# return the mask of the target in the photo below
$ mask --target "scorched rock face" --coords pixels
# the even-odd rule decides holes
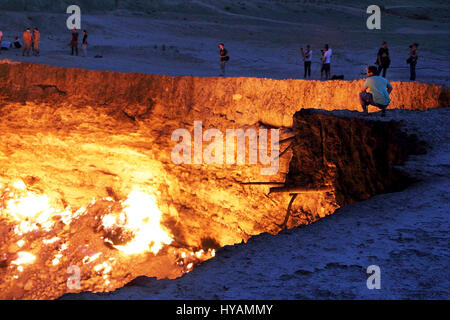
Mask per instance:
[[[303,110],[293,116],[302,106],[321,107],[314,94],[333,95],[337,104],[349,100],[350,109],[355,109],[353,99],[355,82],[324,83],[288,80],[189,78],[79,70],[28,64],[0,64],[0,299],[37,299],[55,298],[67,292],[114,290],[139,276],[176,278],[191,270],[197,264],[212,257],[220,246],[238,243],[262,232],[278,233],[281,229],[309,223],[333,213],[339,206],[394,189],[399,177],[391,167],[403,161],[417,141],[398,131],[398,124],[338,118],[333,115]],[[278,174],[261,177],[261,165],[176,165],[171,162],[171,133],[178,128],[192,129],[192,123],[202,121],[205,128],[236,129],[280,128],[280,140],[296,136],[279,146],[282,151],[292,142],[291,147],[280,158]],[[411,98],[413,92],[432,107],[438,107],[444,91],[440,87],[409,83],[410,90],[397,92],[394,104],[400,107],[424,108]],[[298,194],[290,206],[291,194]]]

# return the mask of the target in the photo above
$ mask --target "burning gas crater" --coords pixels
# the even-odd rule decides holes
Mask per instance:
[[[175,278],[193,269],[195,265],[215,255],[215,249],[184,248],[177,244],[169,229],[161,224],[162,214],[158,207],[155,196],[147,190],[137,188],[131,191],[125,200],[115,200],[110,197],[93,201],[88,205],[75,210],[68,206],[61,200],[53,199],[18,180],[11,184],[0,185],[0,235],[1,239],[0,274],[0,298],[55,298],[66,292],[91,291],[108,291],[122,286],[137,276],[147,274],[154,268],[159,268],[164,277]],[[73,279],[73,270],[80,270],[80,286],[76,288],[67,287],[67,279]]]
[[[144,192],[133,190],[124,202],[120,202],[116,205],[114,202],[108,206],[108,214],[104,215],[101,220],[101,226],[106,232],[105,242],[107,242],[117,249],[127,254],[137,254],[148,251],[156,254],[160,251],[164,244],[169,245],[173,240],[168,231],[163,228],[160,223],[161,217],[161,213],[157,207],[154,196]],[[116,207],[122,207],[117,212],[113,212]],[[110,197],[106,201],[114,201]],[[92,204],[96,204],[94,200]]]

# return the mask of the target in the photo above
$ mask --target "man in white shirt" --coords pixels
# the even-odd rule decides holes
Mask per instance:
[[[308,75],[310,79],[311,77],[311,71],[312,55],[312,51],[310,45],[307,45],[306,47],[306,51],[303,51],[303,48],[301,48],[301,52],[303,57],[304,63],[304,78],[306,79]]]
[[[330,69],[332,50],[333,49],[329,48],[328,44],[325,44],[325,48],[323,59],[323,71],[325,72],[325,76],[326,80],[329,80],[330,78]]]

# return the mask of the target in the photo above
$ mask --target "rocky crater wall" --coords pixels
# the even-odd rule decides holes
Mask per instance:
[[[346,116],[338,116],[329,110],[340,109],[359,110],[357,94],[363,81],[327,81],[279,80],[244,78],[204,78],[159,76],[70,69],[23,63],[0,63],[0,280],[0,298],[54,298],[66,292],[67,266],[82,266],[83,286],[78,290],[108,291],[121,286],[139,275],[175,278],[188,271],[185,252],[210,252],[222,246],[238,243],[262,232],[278,233],[281,229],[311,223],[332,213],[344,204],[366,199],[378,193],[396,190],[403,178],[393,167],[403,163],[408,155],[423,152],[424,148],[416,137],[403,134],[399,123],[362,120],[349,111]],[[204,129],[280,129],[280,149],[279,170],[272,176],[261,175],[262,165],[174,164],[170,155],[176,142],[170,139],[175,129],[184,128],[192,133],[195,121],[202,121]],[[162,214],[161,223],[174,239],[156,255],[148,252],[129,257],[117,251],[114,246],[127,241],[119,232],[112,235],[104,231],[100,222],[108,213],[122,210],[121,205],[135,187],[151,190]],[[24,234],[15,233],[16,224],[6,212],[13,182],[22,180],[24,191],[48,196],[52,204],[66,211],[80,212],[67,224],[55,216],[53,229],[28,232]],[[448,92],[441,87],[417,83],[394,83],[392,107],[416,110],[439,107],[446,101]],[[20,251],[27,251],[37,258],[19,274],[13,267]],[[89,262],[94,256],[97,266],[114,260],[117,264],[100,272]],[[196,264],[211,256],[200,256]],[[105,237],[113,238],[106,244]]]
[[[292,126],[292,115],[302,108],[317,108],[327,110],[343,109],[361,111],[358,96],[364,80],[354,81],[331,81],[279,80],[252,78],[220,78],[180,77],[130,73],[120,73],[64,68],[28,63],[0,63],[0,94],[16,101],[41,100],[54,103],[58,101],[79,102],[101,106],[115,106],[133,117],[145,116],[151,113],[161,113],[179,119],[185,119],[196,110],[208,110],[203,116],[222,115],[238,125],[251,124],[259,122],[274,126]],[[450,91],[440,86],[413,82],[393,82],[390,108],[396,108],[412,110],[422,110],[449,105]]]

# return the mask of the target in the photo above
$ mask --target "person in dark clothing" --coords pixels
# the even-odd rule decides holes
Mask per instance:
[[[219,51],[220,58],[221,76],[224,76],[225,74],[225,65],[226,63],[229,59],[228,53],[226,49],[225,48],[223,43],[221,43],[219,44],[220,52]]]
[[[306,79],[308,75],[310,79],[311,75],[311,71],[312,55],[312,51],[310,45],[307,45],[306,47],[306,51],[303,51],[303,48],[301,48],[301,52],[304,60],[304,78]]]
[[[324,61],[324,51],[322,48],[321,50],[320,60],[321,64],[321,75],[320,80],[324,79],[323,78],[324,72],[325,74]]]
[[[18,36],[16,36],[14,41],[13,44],[15,48],[21,48],[22,46],[21,44]]]
[[[83,38],[82,43],[83,57],[86,57],[87,55],[87,37],[88,39],[87,31],[85,30],[83,30]]]
[[[379,50],[377,56],[377,60],[376,64],[378,65],[378,74],[379,76],[382,72],[382,75],[385,79],[387,70],[390,65],[390,60],[389,51],[387,47],[387,43],[385,41],[382,43],[382,47]]]
[[[77,56],[78,56],[78,33],[75,27],[74,29],[73,27],[71,43],[71,55],[74,55],[74,51],[75,51]]]
[[[409,54],[408,52],[409,57],[407,61],[410,65],[410,79],[411,81],[415,81],[416,77],[416,68],[418,57],[417,51],[418,45],[417,43],[412,44],[410,47]]]

